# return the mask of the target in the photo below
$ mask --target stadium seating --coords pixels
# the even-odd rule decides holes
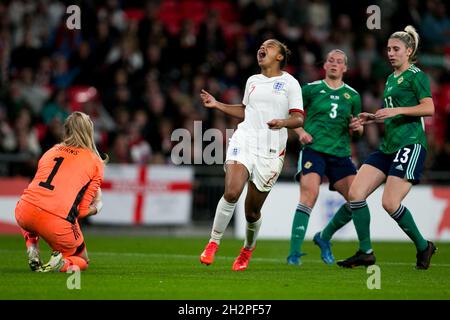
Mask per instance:
[[[68,88],[67,92],[69,100],[70,108],[71,106],[72,111],[81,111],[81,107],[83,103],[93,100],[98,98],[98,92],[96,88],[95,87],[85,86],[73,86],[69,88]]]

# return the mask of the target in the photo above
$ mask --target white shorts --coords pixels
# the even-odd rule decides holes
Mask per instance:
[[[284,154],[274,158],[270,158],[262,157],[241,148],[239,144],[235,142],[230,142],[227,151],[226,164],[236,161],[244,165],[247,169],[249,173],[249,180],[253,182],[258,190],[262,192],[269,192],[277,180],[282,170],[284,161]]]

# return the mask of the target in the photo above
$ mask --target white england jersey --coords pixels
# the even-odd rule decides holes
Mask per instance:
[[[242,103],[245,105],[245,116],[244,121],[240,123],[230,142],[237,142],[248,151],[259,156],[271,158],[277,157],[283,152],[286,147],[288,133],[286,128],[271,130],[268,126],[267,122],[274,119],[287,119],[290,112],[303,111],[303,105],[301,88],[298,81],[288,73],[283,71],[282,75],[274,77],[267,77],[261,74],[251,76],[247,81],[244,95]]]

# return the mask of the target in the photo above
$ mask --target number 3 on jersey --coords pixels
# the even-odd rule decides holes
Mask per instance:
[[[332,109],[331,107],[331,112],[329,114],[330,118],[335,119],[337,115],[337,111],[338,105],[337,103],[331,103]]]
[[[53,159],[56,163],[46,181],[44,182],[39,182],[39,186],[52,190],[54,189],[54,185],[51,185],[51,183],[53,179],[61,165],[64,159],[63,157],[58,157]]]

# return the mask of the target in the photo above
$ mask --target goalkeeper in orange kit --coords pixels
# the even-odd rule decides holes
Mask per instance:
[[[96,214],[102,209],[101,192],[100,187],[103,179],[104,165],[108,158],[103,161],[94,143],[94,131],[93,124],[89,116],[81,112],[74,112],[65,120],[63,141],[49,149],[40,159],[35,177],[24,191],[15,209],[15,216],[25,238],[30,268],[34,271],[42,272],[59,271],[64,272],[73,266],[77,266],[81,270],[86,270],[89,261],[83,235],[78,224],[78,219]],[[40,237],[44,239],[54,251],[48,263],[43,265],[40,258],[38,242]]]

